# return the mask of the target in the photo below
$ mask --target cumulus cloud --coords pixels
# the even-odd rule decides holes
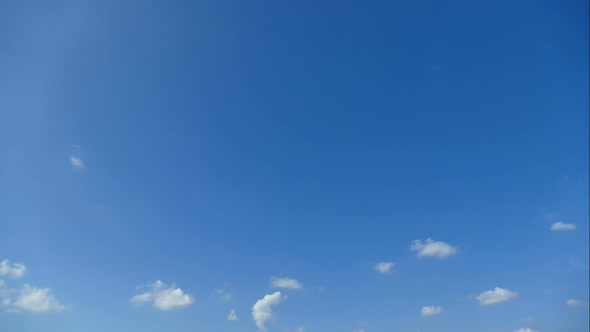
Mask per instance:
[[[443,312],[443,308],[440,306],[434,306],[430,305],[432,306],[425,306],[421,308],[421,315],[424,317],[430,317],[438,315],[442,313]]]
[[[302,289],[302,285],[295,279],[287,278],[281,278],[272,276],[270,281],[271,287],[276,288],[293,289],[295,290]]]
[[[183,290],[172,285],[169,286],[159,280],[158,280],[153,283],[138,287],[138,288],[143,290],[143,292],[134,296],[130,300],[130,302],[138,304],[148,303],[152,303],[155,308],[162,310],[169,310],[182,308],[194,303],[194,298],[190,295],[185,293]]]
[[[575,299],[570,299],[566,301],[566,305],[573,307],[581,306],[585,303],[583,301]]]
[[[232,309],[228,315],[227,318],[228,321],[237,321],[238,319],[237,315],[236,314],[235,310]]]
[[[272,307],[276,306],[283,301],[286,297],[282,296],[281,292],[274,292],[276,293],[266,295],[261,299],[256,302],[252,308],[252,315],[255,322],[260,331],[266,331],[265,323],[274,318],[274,315],[272,311]]]
[[[25,265],[22,263],[14,263],[11,265],[8,259],[6,259],[1,262],[0,263],[0,276],[6,276],[11,277],[17,279],[22,277],[25,273],[27,269]]]
[[[496,304],[504,302],[515,299],[518,294],[512,291],[498,287],[497,286],[494,290],[486,291],[478,295],[477,299],[481,305],[489,305]]]
[[[416,251],[419,257],[432,257],[440,259],[444,259],[450,256],[454,255],[458,253],[457,247],[454,247],[444,242],[438,241],[434,241],[429,238],[424,241],[420,240],[413,240],[409,250]]]
[[[20,291],[13,305],[15,308],[26,311],[37,312],[58,312],[63,310],[66,308],[57,301],[49,288],[38,288],[25,284]]]
[[[577,229],[575,224],[567,223],[566,223],[559,221],[561,222],[556,222],[552,224],[550,229],[553,231],[568,231]]]
[[[529,328],[521,328],[515,331],[516,332],[538,332],[537,330],[533,330]]]
[[[380,262],[375,265],[374,269],[378,272],[382,274],[390,274],[395,264],[394,262]]]

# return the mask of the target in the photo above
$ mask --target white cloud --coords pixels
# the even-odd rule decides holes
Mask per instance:
[[[0,263],[0,276],[7,276],[18,279],[22,277],[25,273],[27,269],[26,266],[22,263],[13,263],[11,267],[8,259],[6,259],[1,262]]]
[[[577,229],[575,224],[560,222],[556,222],[552,224],[550,229],[553,231],[568,231]]]
[[[581,306],[585,304],[583,301],[575,299],[570,299],[566,301],[566,305],[573,307]]]
[[[277,305],[283,301],[287,296],[283,297],[281,292],[274,292],[276,293],[266,295],[261,299],[256,302],[252,308],[252,315],[257,327],[262,331],[266,331],[265,325],[267,321],[273,319],[274,315],[272,311],[272,307]]]
[[[382,274],[389,274],[395,265],[395,263],[393,262],[380,262],[375,265],[374,269],[378,272]]]
[[[271,287],[275,288],[294,289],[302,289],[302,285],[295,279],[287,278],[283,278],[271,277],[271,282],[270,280]]]
[[[443,308],[440,306],[425,306],[421,308],[421,315],[424,317],[430,317],[441,314],[443,312]]]
[[[162,310],[168,310],[182,308],[194,303],[194,299],[191,295],[187,294],[181,289],[177,288],[173,285],[169,286],[159,280],[138,288],[145,289],[143,293],[134,296],[129,300],[133,303],[141,304],[144,303],[152,303],[155,308]]]
[[[235,310],[232,309],[228,315],[227,318],[228,321],[237,321],[238,319],[237,314],[236,316]]]
[[[457,247],[454,247],[444,242],[438,241],[434,241],[429,238],[424,241],[420,240],[413,240],[409,250],[415,251],[418,253],[418,257],[434,257],[440,259],[444,259],[450,256],[457,254]]]
[[[515,292],[505,289],[497,287],[493,290],[487,291],[482,293],[477,296],[477,299],[481,305],[489,305],[496,304],[504,302],[515,299],[519,295]]]
[[[38,288],[25,284],[21,290],[13,306],[21,310],[35,312],[58,312],[63,310],[66,308],[56,300],[49,288]]]
[[[85,165],[83,161],[79,157],[71,156],[70,155],[69,160],[70,162],[73,167],[77,169],[84,169],[85,167]]]
[[[521,328],[515,331],[516,332],[538,332],[537,330],[533,330],[529,328]]]
[[[363,329],[359,329],[361,330],[354,330],[351,332],[365,332],[365,330]]]

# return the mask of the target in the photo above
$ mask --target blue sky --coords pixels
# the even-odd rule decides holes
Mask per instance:
[[[183,331],[351,332],[409,331],[490,332],[503,331],[588,332],[589,188],[588,2],[584,1],[460,1],[392,2],[335,0],[278,2],[216,1],[3,1],[0,10],[0,330],[16,332]]]

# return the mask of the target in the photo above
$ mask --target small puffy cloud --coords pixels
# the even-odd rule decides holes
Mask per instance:
[[[74,156],[70,156],[69,159],[70,162],[73,167],[77,169],[84,169],[85,167],[83,160],[78,157]]]
[[[266,295],[255,303],[252,308],[252,316],[254,320],[256,325],[260,331],[266,331],[265,323],[274,318],[274,315],[272,311],[272,307],[276,306],[283,301],[286,297],[282,296],[281,292],[274,292],[276,293]]]
[[[22,263],[14,263],[11,265],[8,259],[6,259],[1,262],[0,263],[0,276],[6,276],[11,277],[17,279],[22,277],[25,273],[27,269],[25,265]]]
[[[170,310],[185,307],[194,303],[194,299],[191,295],[187,294],[181,289],[177,288],[173,285],[169,286],[159,280],[153,282],[138,288],[145,290],[143,292],[134,296],[130,300],[130,302],[138,304],[148,303],[152,303],[155,308],[162,310]]]
[[[566,305],[571,307],[575,307],[584,305],[585,303],[583,301],[575,299],[570,299],[566,301]]]
[[[454,247],[444,242],[438,241],[434,241],[429,238],[424,241],[420,240],[413,240],[409,250],[416,251],[419,257],[432,257],[440,259],[444,259],[450,256],[454,255],[458,253],[457,247]]]
[[[228,321],[237,321],[238,319],[237,315],[236,314],[235,310],[232,309],[228,315],[227,318]]]
[[[443,308],[440,306],[434,306],[430,305],[432,306],[425,306],[421,308],[421,315],[424,317],[430,317],[438,315],[442,313],[443,312]]]
[[[25,311],[38,312],[58,312],[63,310],[66,308],[56,300],[49,288],[38,288],[25,284],[19,293],[13,304],[15,308]]]
[[[287,278],[271,277],[271,282],[270,280],[271,287],[276,288],[293,289],[295,290],[302,289],[302,285],[295,279]]]
[[[529,328],[521,328],[515,331],[516,332],[538,332],[537,330],[533,330]]]
[[[478,295],[477,299],[481,305],[489,305],[496,304],[504,302],[515,299],[518,295],[517,293],[509,290],[498,287],[497,286],[494,290],[486,291]]]
[[[375,265],[374,269],[378,272],[382,274],[390,274],[395,264],[394,262],[380,262]]]
[[[556,222],[552,224],[550,229],[553,231],[569,231],[577,229],[575,224],[560,222]]]

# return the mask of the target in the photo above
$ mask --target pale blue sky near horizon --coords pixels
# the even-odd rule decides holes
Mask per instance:
[[[0,331],[23,332],[167,331],[370,332],[390,331],[453,332],[581,332],[589,330],[589,185],[589,6],[587,1],[225,1],[0,1]],[[233,309],[238,320],[227,320]]]

